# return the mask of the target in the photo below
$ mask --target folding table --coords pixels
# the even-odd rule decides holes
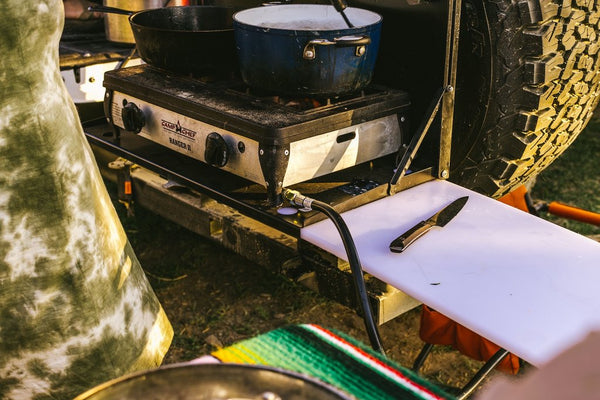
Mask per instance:
[[[341,214],[355,242],[364,271],[393,286],[536,366],[542,365],[600,325],[600,243],[549,222],[447,181],[433,180]],[[420,238],[402,253],[391,253],[388,246],[392,240],[422,220],[426,219],[453,200],[464,195],[470,196],[468,202],[458,215],[443,228],[435,228]],[[301,229],[301,238],[343,259],[347,259],[341,239],[334,225],[328,219]]]

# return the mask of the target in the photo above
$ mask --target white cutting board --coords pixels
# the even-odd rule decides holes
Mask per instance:
[[[586,332],[600,327],[600,243],[487,197],[446,181],[431,181],[341,214],[352,234],[364,270],[419,300],[535,365],[540,365],[585,336]],[[468,202],[458,215],[443,228],[434,228],[416,241],[402,253],[391,253],[388,246],[392,240],[420,221],[426,219],[453,200],[464,195],[470,196]],[[347,260],[343,245],[336,229],[328,219],[301,229],[301,238]]]

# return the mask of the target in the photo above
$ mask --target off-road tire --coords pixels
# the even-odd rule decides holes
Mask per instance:
[[[600,3],[587,0],[463,0],[461,26],[460,59],[453,137],[451,181],[493,197],[499,197],[538,174],[569,146],[587,124],[599,100],[600,65],[599,50]]]

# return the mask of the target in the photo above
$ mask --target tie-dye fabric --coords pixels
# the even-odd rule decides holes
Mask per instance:
[[[155,367],[160,364],[172,338],[172,329],[130,246],[107,193],[84,135],[74,106],[62,82],[58,64],[58,45],[63,23],[62,1],[58,0],[1,0],[0,8],[0,399],[69,399],[97,384],[135,370]]]

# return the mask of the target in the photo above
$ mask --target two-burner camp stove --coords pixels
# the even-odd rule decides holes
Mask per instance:
[[[409,106],[408,94],[402,91],[370,86],[360,93],[324,99],[316,98],[289,98],[251,91],[237,79],[217,77],[194,78],[166,73],[145,65],[106,72],[104,79],[106,116],[115,129],[117,137],[125,130],[218,169],[266,187],[268,200],[273,204],[280,202],[282,188],[364,163],[397,152],[402,144],[403,130]]]

